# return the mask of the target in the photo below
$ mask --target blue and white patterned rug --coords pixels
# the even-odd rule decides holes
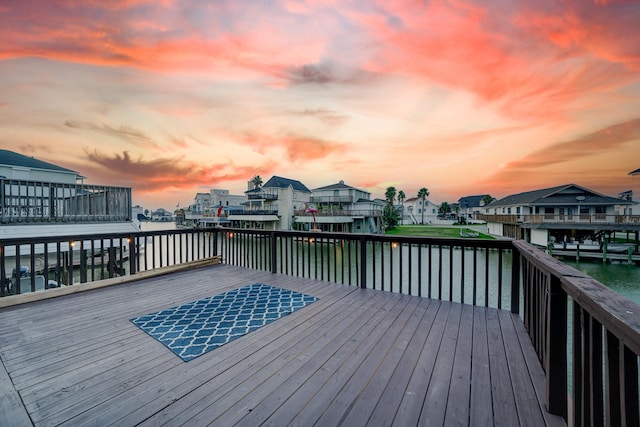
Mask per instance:
[[[132,319],[133,323],[148,334],[162,343],[186,362],[244,335],[318,300],[318,298],[289,290],[257,283],[207,298]]]

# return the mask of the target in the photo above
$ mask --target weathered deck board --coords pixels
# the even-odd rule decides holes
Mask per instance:
[[[0,370],[1,400],[0,425],[160,425],[310,425],[384,425],[453,424],[457,425],[532,424],[563,425],[560,419],[546,413],[541,403],[544,378],[520,319],[506,312],[305,279],[222,265],[216,265],[0,310]],[[187,363],[131,323],[130,318],[217,294],[258,281],[318,296],[319,301]]]

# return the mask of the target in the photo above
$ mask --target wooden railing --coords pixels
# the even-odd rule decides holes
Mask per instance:
[[[476,215],[476,219],[488,222],[492,222],[512,224],[520,223],[541,224],[591,224],[602,225],[606,224],[627,225],[633,227],[637,227],[640,222],[640,215],[623,215],[611,214],[609,215],[600,213],[592,214],[581,214],[576,213],[572,214],[529,214],[525,215],[501,214],[480,214]]]
[[[213,234],[206,230],[161,230],[123,234],[81,235],[15,239],[0,239],[0,297],[30,292],[44,291],[50,288],[75,285],[118,276],[132,275],[139,272],[211,258],[215,255]]]
[[[70,285],[202,259],[220,257],[223,263],[278,273],[323,280],[349,285],[508,310],[521,316],[546,375],[546,403],[548,410],[578,425],[640,425],[639,402],[640,307],[610,290],[602,284],[523,241],[405,237],[381,235],[324,233],[216,228],[201,230],[169,230],[128,234],[11,240],[0,240],[0,278],[13,283],[11,287],[0,286],[0,295],[22,292],[21,280],[27,281],[27,291],[37,291],[34,276],[20,277],[21,266],[26,266],[60,285]],[[40,260],[46,268],[38,270]]]
[[[523,241],[515,241],[514,248],[521,254],[522,262],[523,304],[523,319],[546,374],[546,403],[550,412],[560,415],[566,419],[570,415],[575,425],[640,425],[638,394],[638,357],[640,353],[640,306],[612,291],[594,279],[536,249]],[[570,410],[567,390],[572,390],[572,409]]]
[[[513,277],[518,277],[517,261],[512,261],[512,243],[506,240],[434,239],[366,234],[297,232],[289,231],[268,231],[223,228],[218,230],[217,249],[224,263],[279,273],[330,281],[338,283],[453,301],[518,310],[512,299],[518,300],[519,286],[513,287]]]
[[[640,350],[640,306],[615,293],[602,284],[523,241],[427,238],[347,234],[236,230],[220,229],[216,240],[217,252],[222,258],[223,263],[369,288],[510,310],[522,318],[546,375],[546,404],[549,411],[571,421],[576,425],[639,425],[638,382],[638,366]]]

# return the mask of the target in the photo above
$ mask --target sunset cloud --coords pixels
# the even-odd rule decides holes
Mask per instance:
[[[180,158],[172,158],[168,157],[146,160],[141,157],[135,158],[125,151],[120,154],[107,155],[97,150],[85,153],[90,168],[105,179],[125,185],[135,182],[138,190],[145,193],[155,193],[172,189],[185,189],[202,186],[214,186],[222,182],[233,180],[240,180],[247,181],[256,174],[273,171],[274,165],[268,163],[257,166],[238,166],[225,162],[204,165],[184,161]]]
[[[105,124],[84,123],[68,120],[64,122],[64,126],[74,129],[88,130],[110,136],[137,145],[157,147],[150,137],[140,130],[132,127],[123,125],[116,127]]]
[[[132,186],[136,203],[189,203],[196,191],[217,186],[241,193],[252,176],[277,174],[299,180],[313,189],[342,179],[382,197],[386,183],[395,183],[408,194],[424,186],[432,191],[431,199],[453,201],[470,193],[498,195],[572,182],[610,193],[628,186],[626,172],[638,168],[640,92],[640,4],[634,1],[440,0],[418,2],[411,0],[324,1],[304,0],[185,2],[174,0],[7,0],[0,2],[0,143],[3,147],[76,170],[93,183]]]

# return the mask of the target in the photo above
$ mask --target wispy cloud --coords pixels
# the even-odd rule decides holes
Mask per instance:
[[[295,163],[306,161],[311,161],[324,159],[336,154],[342,153],[347,148],[346,144],[314,137],[294,134],[289,133],[281,136],[273,136],[264,134],[246,133],[244,137],[244,143],[252,147],[262,154],[265,154],[272,151],[283,150],[288,160]]]
[[[256,174],[273,172],[275,165],[269,162],[255,166],[238,166],[226,160],[218,163],[200,163],[190,162],[178,157],[166,157],[150,159],[145,159],[140,156],[135,158],[127,151],[110,155],[104,154],[98,150],[85,152],[86,158],[95,175],[106,179],[110,182],[116,182],[122,185],[130,185],[135,182],[136,189],[142,192],[159,192],[168,190],[193,188],[195,186],[214,186],[222,182],[241,180],[246,181]]]
[[[345,124],[349,119],[347,115],[338,113],[338,112],[326,109],[306,109],[301,111],[294,111],[292,114],[295,116],[310,117],[315,118],[328,125],[333,126],[339,126]]]
[[[534,151],[519,159],[505,164],[495,173],[479,183],[490,186],[516,189],[534,183],[546,182],[551,185],[567,183],[567,181],[599,186],[608,190],[621,191],[613,188],[615,183],[619,186],[625,171],[632,166],[633,160],[628,155],[635,152],[633,148],[640,144],[640,119],[634,119],[629,121],[598,130],[575,139],[556,143],[542,149]],[[615,162],[600,160],[606,155],[605,159],[615,159]],[[589,164],[586,168],[579,164]]]
[[[124,125],[116,127],[106,124],[98,124],[68,120],[63,124],[69,128],[83,130],[88,130],[106,135],[137,145],[156,147],[158,146],[150,137],[140,130],[129,126]]]

